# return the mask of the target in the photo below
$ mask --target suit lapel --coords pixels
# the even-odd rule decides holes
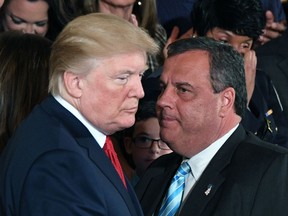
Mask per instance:
[[[103,173],[105,175],[106,175],[109,180],[121,193],[127,191],[122,182],[118,174],[113,165],[109,159],[105,154],[93,137],[92,138],[92,134],[91,137],[83,138],[76,138],[77,141],[80,145],[88,150],[88,155],[89,157],[94,163]]]
[[[117,172],[109,159],[86,127],[71,113],[61,105],[51,96],[48,103],[44,104],[44,109],[46,108],[51,112],[53,116],[56,116],[70,133],[72,137],[74,137],[81,146],[88,150],[88,156],[101,171],[108,177],[115,187],[121,188],[121,192],[126,190]]]
[[[146,209],[150,209],[150,213],[147,215],[152,215],[155,211],[157,214],[161,206],[164,195],[165,196],[168,189],[170,185],[170,183],[175,174],[176,171],[180,165],[182,158],[180,159],[178,163],[174,163],[173,165],[168,167],[168,169],[166,169],[163,175],[160,175],[156,176],[152,179],[151,180],[151,186],[152,190],[150,190],[154,195],[150,197],[153,197],[153,202],[149,204],[151,205],[150,208],[143,208]],[[153,189],[158,190],[158,188],[160,188],[159,193],[155,194],[155,193]]]
[[[223,187],[221,187],[226,179],[227,173],[230,173],[229,166],[233,154],[241,141],[245,139],[246,134],[242,126],[240,125],[227,141],[224,144],[212,159],[211,161],[190,193],[184,203],[180,214],[182,216],[196,216],[203,215],[204,211],[206,213],[204,215],[212,215],[213,212],[221,193]]]
[[[174,153],[170,153],[172,154],[162,156],[162,162],[166,165],[162,166],[163,165],[152,166],[149,170],[142,178],[140,183],[145,183],[145,186],[141,184],[137,184],[136,187],[137,194],[144,212],[144,215],[151,215],[155,212],[157,213],[159,209],[164,195],[165,195],[166,191],[170,184],[171,180],[173,177],[182,160],[182,157]],[[149,197],[152,199],[145,199],[145,197]],[[145,181],[146,178],[150,180]],[[144,198],[142,201],[142,196]]]
[[[115,187],[119,192],[125,201],[131,212],[131,215],[142,215],[141,211],[136,211],[141,209],[137,203],[132,203],[131,197],[136,197],[131,189],[130,185],[127,181],[128,188],[128,192],[118,174],[113,165],[109,159],[86,127],[72,114],[55,100],[53,96],[51,96],[43,102],[43,109],[60,120],[65,127],[77,141],[82,148],[84,147],[87,151],[82,152],[88,152],[88,156],[91,160],[103,173]],[[130,198],[129,193],[132,194]]]
[[[128,181],[127,184],[127,190],[125,187],[123,183],[113,165],[109,159],[105,154],[103,150],[99,146],[91,135],[91,137],[83,138],[77,138],[78,143],[82,146],[86,148],[88,151],[88,155],[89,157],[94,163],[103,173],[119,192],[125,201],[131,212],[131,215],[139,215],[139,211],[138,213],[136,212],[135,203],[132,202],[131,196],[136,198],[133,191]],[[130,193],[131,195],[128,194]]]

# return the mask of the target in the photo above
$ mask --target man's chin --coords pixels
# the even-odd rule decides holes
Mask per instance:
[[[127,120],[124,122],[123,123],[122,125],[121,123],[120,130],[121,130],[132,127],[134,125],[135,121],[135,117],[133,116],[134,117],[130,119],[132,120]]]

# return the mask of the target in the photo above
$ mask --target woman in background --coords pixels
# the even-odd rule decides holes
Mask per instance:
[[[151,37],[153,38],[160,48],[158,54],[155,56],[148,56],[148,60],[149,68],[153,71],[163,64],[164,60],[164,56],[162,51],[165,46],[167,39],[166,31],[164,29],[158,22],[156,4],[155,0],[147,0],[143,1],[129,0],[86,0],[85,5],[85,13],[97,12],[113,14],[121,17],[131,22],[136,26],[146,29]]]
[[[6,0],[3,5],[0,11],[1,31],[8,31],[13,30],[22,31],[23,33],[36,34],[44,37],[48,31],[48,21],[49,23],[48,14],[49,6],[48,1],[44,0]]]
[[[33,107],[41,101],[48,94],[49,66],[50,49],[51,49],[52,42],[46,38],[31,34],[25,34],[17,31],[8,31],[0,34],[0,153],[20,122],[29,114]]]

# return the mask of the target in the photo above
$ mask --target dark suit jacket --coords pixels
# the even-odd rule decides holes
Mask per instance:
[[[288,28],[285,33],[280,37],[272,40],[264,45],[260,46],[256,49],[257,61],[257,67],[261,69],[268,74],[272,81],[279,94],[283,107],[286,118],[288,119],[288,93],[287,95],[288,89]]]
[[[1,156],[0,165],[0,216],[41,216],[45,215],[50,216],[69,216],[73,215],[86,216],[104,215],[115,216],[138,216],[143,214],[134,191],[127,180],[128,189],[126,189],[109,159],[83,124],[68,111],[63,107],[51,96],[37,106],[17,130],[15,134],[10,141],[7,147]]]
[[[288,212],[288,153],[287,149],[271,144],[262,141],[250,133],[246,133],[241,125],[236,130],[215,155],[205,170],[186,200],[179,215],[184,216],[287,216]],[[175,153],[170,154],[163,156],[156,160],[148,169],[141,180],[136,186],[136,192],[142,206],[145,215],[152,215],[153,212],[158,210],[172,178],[180,164],[183,158]],[[210,193],[204,194],[210,184],[212,187]]]

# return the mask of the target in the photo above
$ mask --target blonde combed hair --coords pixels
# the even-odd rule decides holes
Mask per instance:
[[[63,80],[62,78],[65,71],[69,71],[78,74],[89,73],[91,67],[95,66],[95,62],[99,62],[104,58],[111,57],[115,55],[123,54],[133,52],[145,52],[153,55],[157,53],[159,48],[151,37],[143,30],[137,27],[125,20],[115,15],[99,13],[93,13],[78,17],[69,23],[62,31],[56,39],[53,45],[50,61],[50,75],[49,92],[55,95],[61,94],[61,91],[63,87]]]

